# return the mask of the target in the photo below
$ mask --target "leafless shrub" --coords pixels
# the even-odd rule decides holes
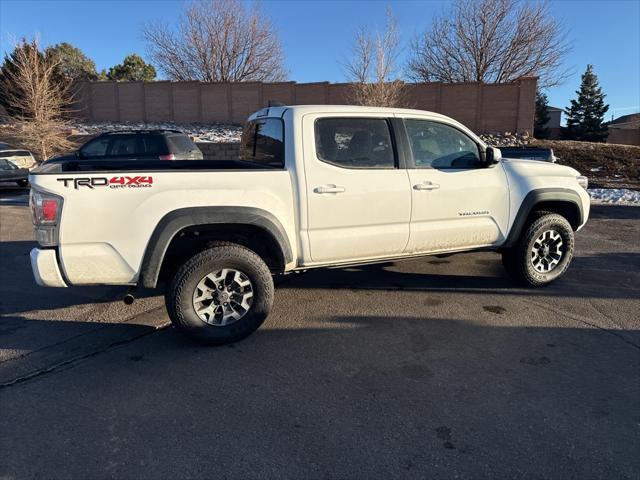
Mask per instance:
[[[556,85],[566,78],[567,72],[561,70],[563,57],[570,49],[562,25],[551,16],[547,2],[530,3],[517,0],[457,0],[450,14],[434,19],[431,28],[412,42],[408,71],[410,78],[422,82],[438,81],[447,83],[475,81],[489,83],[505,83],[527,76],[539,76],[542,88]]]
[[[363,27],[356,32],[351,56],[344,64],[344,68],[348,77],[353,83],[350,89],[349,100],[356,105],[363,105],[385,107],[394,107],[403,106],[406,102],[406,97],[404,93],[404,83],[397,78],[396,66],[400,42],[395,19],[388,9],[385,28],[383,34],[377,33],[373,36]]]
[[[146,25],[142,34],[149,45],[149,51],[152,61],[172,80],[197,80],[209,82],[274,81],[284,80],[286,76],[282,46],[275,30],[269,19],[264,16],[257,3],[247,7],[238,0],[193,0],[186,8],[179,21],[177,30],[158,22]]]
[[[11,135],[21,148],[32,150],[38,158],[42,160],[68,149],[73,145],[67,140],[67,126],[65,118],[70,112],[69,106],[73,100],[70,83],[60,79],[57,70],[59,60],[54,56],[42,54],[37,40],[30,41],[22,40],[16,47],[9,60],[11,65],[3,67],[0,89],[7,107]]]

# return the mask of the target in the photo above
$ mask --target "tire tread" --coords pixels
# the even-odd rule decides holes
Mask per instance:
[[[253,251],[236,243],[224,241],[210,242],[207,249],[193,256],[178,269],[168,286],[165,298],[166,306],[173,324],[181,331],[199,340],[212,345],[217,345],[235,342],[251,334],[264,322],[273,302],[274,288],[272,276],[265,262]],[[185,295],[192,295],[191,291],[184,291],[192,276],[199,270],[212,263],[225,263],[225,261],[235,262],[239,261],[248,263],[253,271],[252,283],[262,289],[266,305],[267,314],[255,316],[255,312],[250,311],[238,322],[225,327],[213,326],[201,326],[195,329],[194,320],[195,312],[185,312],[179,304]]]
[[[502,262],[507,273],[519,282],[532,287],[539,287],[550,283],[563,275],[570,265],[574,248],[574,238],[572,228],[566,218],[556,213],[545,211],[535,211],[531,215],[525,229],[514,246],[502,252]],[[529,245],[533,238],[542,230],[554,225],[564,231],[565,239],[568,245],[560,270],[554,270],[548,274],[541,274],[535,271],[529,259]]]

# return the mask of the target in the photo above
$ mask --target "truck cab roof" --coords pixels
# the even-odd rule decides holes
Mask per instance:
[[[281,106],[267,107],[256,112],[249,117],[249,121],[262,117],[279,117],[283,116],[285,112],[290,110],[299,114],[316,113],[352,113],[356,114],[361,113],[380,113],[388,115],[414,115],[424,117],[426,116],[448,121],[451,121],[450,117],[434,112],[414,109],[349,105],[294,105],[290,106]]]

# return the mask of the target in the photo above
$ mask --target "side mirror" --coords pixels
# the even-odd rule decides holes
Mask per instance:
[[[501,150],[498,148],[488,146],[485,151],[485,160],[487,165],[497,164],[502,158]]]

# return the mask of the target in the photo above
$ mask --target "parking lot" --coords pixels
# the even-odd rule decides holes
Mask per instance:
[[[498,255],[488,252],[422,259],[364,267],[313,271],[279,279],[273,314],[258,332],[239,344],[211,349],[193,343],[170,329],[161,296],[147,291],[130,307],[121,302],[126,288],[39,289],[33,282],[28,254],[34,244],[23,192],[2,192],[2,198],[23,198],[0,203],[0,478],[62,477],[91,478],[355,478],[388,477],[443,478],[637,478],[640,474],[640,207],[594,207],[590,222],[577,236],[576,258],[566,277],[545,289],[529,290],[516,286],[504,275]]]

